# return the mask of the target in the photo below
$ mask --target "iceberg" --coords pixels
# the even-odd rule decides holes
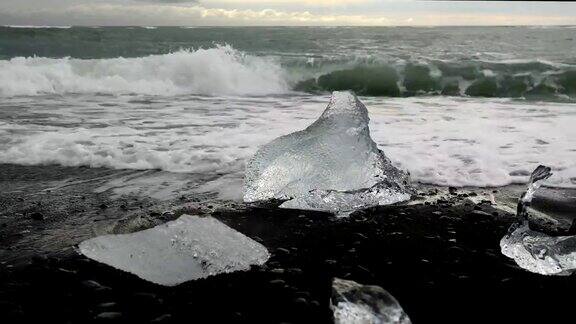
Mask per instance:
[[[394,167],[370,136],[368,110],[353,93],[345,91],[333,93],[326,109],[316,121],[305,129],[278,138],[260,148],[247,164],[245,182],[244,201],[249,202],[264,201],[274,199],[286,201],[279,207],[286,208],[324,210],[336,213],[343,213],[370,206],[396,203],[410,199],[412,191],[410,187],[408,174]]]
[[[80,252],[89,258],[136,275],[141,278],[157,284],[168,286],[174,286],[187,281],[203,278],[221,273],[231,272],[249,269],[251,265],[260,265],[266,262],[270,255],[265,247],[212,217],[203,217],[184,215],[176,220],[145,230],[129,234],[107,235],[96,237],[82,242],[79,246]]]
[[[362,285],[352,281],[335,278],[332,285],[333,290],[331,302],[331,307],[333,311],[335,324],[410,324],[411,322],[408,316],[394,297],[381,287],[375,286]]]
[[[534,170],[530,178],[527,190],[522,195],[519,201],[517,209],[518,222],[512,225],[506,235],[501,239],[500,244],[502,254],[513,259],[522,268],[532,272],[544,275],[568,275],[576,271],[576,236],[552,236],[537,230],[531,229],[529,217],[530,215],[530,206],[535,192],[541,185],[543,181],[549,178],[552,174],[550,168],[541,165]]]

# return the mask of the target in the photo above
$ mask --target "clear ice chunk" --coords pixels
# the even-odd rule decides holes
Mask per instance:
[[[362,285],[352,281],[335,278],[332,287],[332,291],[331,307],[333,311],[335,324],[410,324],[411,322],[408,316],[394,297],[381,287],[377,286]]]
[[[174,286],[187,281],[207,277],[212,275],[249,269],[251,264],[259,265],[265,263],[270,255],[265,247],[212,217],[203,217],[184,215],[176,220],[145,230],[129,234],[107,235],[96,237],[82,242],[79,246],[81,253],[94,260],[134,274],[143,279],[165,286]]]
[[[576,270],[576,236],[550,236],[541,232],[531,230],[528,226],[527,220],[519,224],[513,225],[510,232],[500,241],[501,251],[505,256],[513,259],[522,268],[532,272],[544,275],[568,275],[572,273]]]
[[[552,168],[541,165],[539,165],[532,173],[530,177],[527,189],[522,195],[519,201],[517,209],[517,215],[520,219],[524,220],[528,220],[528,210],[534,197],[536,191],[542,184],[542,182],[552,176],[551,169]]]
[[[535,192],[541,185],[543,181],[549,178],[552,174],[550,168],[541,165],[534,170],[530,178],[527,190],[522,195],[519,201],[517,210],[518,222],[512,225],[506,235],[501,239],[500,244],[502,254],[512,259],[522,268],[532,272],[544,275],[568,275],[572,273],[576,270],[576,236],[551,236],[542,232],[530,229],[528,217],[529,208]]]
[[[264,201],[272,199],[287,200],[281,207],[288,208],[323,210],[339,213],[370,206],[389,204],[409,200],[411,191],[408,174],[394,167],[370,136],[368,110],[352,92],[334,92],[327,107],[318,120],[304,130],[292,133],[278,138],[260,148],[248,163],[246,170],[244,200],[247,202]]]

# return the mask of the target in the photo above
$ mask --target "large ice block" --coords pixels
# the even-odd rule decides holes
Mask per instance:
[[[382,204],[388,204],[410,199],[409,177],[406,173],[396,168],[377,146],[370,136],[368,111],[352,92],[334,92],[327,107],[318,120],[304,130],[292,133],[278,138],[260,148],[248,163],[246,171],[244,200],[248,202],[261,201],[272,199],[289,200],[280,207],[327,210],[334,212],[350,211],[356,208]]]
[[[396,299],[384,289],[378,286],[361,285],[353,281],[346,280],[335,278],[332,285],[333,290],[331,302],[331,307],[333,311],[335,324],[410,324],[411,322],[408,316],[404,311]]]
[[[203,217],[184,215],[176,220],[145,230],[129,234],[107,235],[96,237],[82,242],[79,246],[81,253],[92,259],[134,274],[141,278],[161,285],[172,286],[188,281],[222,273],[249,269],[250,265],[265,263],[270,255],[265,247],[212,217]]]

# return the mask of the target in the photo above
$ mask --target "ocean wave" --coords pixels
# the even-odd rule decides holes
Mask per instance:
[[[387,60],[371,57],[344,57],[332,58],[310,53],[270,53],[260,56],[246,54],[227,45],[212,48],[192,50],[182,50],[166,54],[132,58],[82,59],[67,58],[19,57],[0,61],[0,96],[79,93],[126,93],[160,95],[196,94],[203,95],[259,95],[282,94],[298,91],[310,93],[327,92],[338,90],[353,90],[360,95],[372,96],[405,97],[424,95],[518,98],[554,101],[576,101],[576,65],[554,62],[538,59],[510,59],[495,61],[473,59],[445,60],[422,58],[415,60]]]
[[[76,93],[128,93],[160,95],[192,94],[213,95],[261,95],[287,92],[289,88],[281,66],[268,59],[247,55],[228,46],[217,46],[210,49],[182,50],[169,54],[132,58],[92,59],[88,60],[65,58],[20,57],[0,61],[0,95],[5,96]]]
[[[505,98],[519,98],[539,100],[572,101],[576,99],[576,66],[537,60],[479,61],[470,60],[463,62],[433,60],[425,62],[403,62],[394,64],[378,63],[362,63],[331,71],[298,82],[294,88],[299,91],[310,92],[328,91],[352,89],[361,95],[394,97],[424,95],[436,95]]]

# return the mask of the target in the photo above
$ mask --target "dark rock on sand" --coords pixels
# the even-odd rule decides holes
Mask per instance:
[[[93,318],[96,320],[103,320],[101,321],[108,320],[113,320],[118,319],[122,317],[122,314],[118,312],[104,312],[100,313]]]
[[[44,220],[45,218],[45,217],[42,213],[38,212],[35,212],[30,215],[30,217],[34,220],[38,220],[36,221]]]

